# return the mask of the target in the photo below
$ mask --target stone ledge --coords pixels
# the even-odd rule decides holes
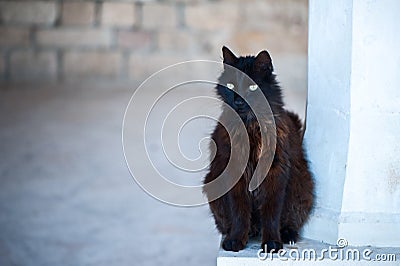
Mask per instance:
[[[399,265],[400,259],[400,247],[384,247],[386,248],[366,246],[358,247],[348,246],[343,248],[308,239],[304,239],[300,241],[292,248],[288,245],[284,245],[285,254],[279,257],[275,253],[272,258],[269,254],[265,259],[259,258],[258,253],[260,246],[260,241],[257,239],[251,239],[247,245],[246,249],[236,252],[232,252],[226,251],[220,248],[217,259],[217,266],[236,266],[279,265],[367,265]],[[309,259],[309,253],[304,250],[315,250],[316,256],[311,255],[314,259]],[[386,257],[386,261],[378,260],[378,256],[383,259],[384,254]],[[359,261],[354,254],[359,254]],[[319,259],[322,253],[324,259]],[[395,254],[389,259],[390,254]],[[262,252],[261,256],[266,256]],[[330,256],[329,249],[332,252]],[[363,255],[363,252],[368,253]]]

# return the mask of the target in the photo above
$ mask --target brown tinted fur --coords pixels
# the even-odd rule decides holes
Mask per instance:
[[[285,110],[279,106],[271,106],[275,116],[276,132],[276,147],[275,156],[271,167],[265,179],[255,191],[249,192],[248,187],[260,154],[260,132],[258,122],[254,121],[246,123],[246,127],[250,143],[250,153],[246,169],[237,184],[227,193],[221,197],[209,203],[217,228],[225,237],[222,245],[225,250],[237,251],[244,248],[249,236],[257,236],[261,232],[262,240],[262,248],[266,248],[268,252],[273,249],[277,251],[282,248],[282,244],[291,241],[297,241],[299,231],[307,219],[313,205],[313,182],[302,147],[302,124],[297,115]],[[231,145],[227,132],[222,125],[218,124],[213,132],[212,137],[217,147],[216,155],[211,163],[209,171],[203,183],[207,183],[218,177],[224,170],[230,157]],[[234,61],[230,63],[241,70],[240,62]],[[224,53],[224,62],[228,61]],[[232,155],[240,157],[241,153]],[[233,143],[233,145],[240,145],[240,143]],[[206,196],[209,193],[205,189]],[[263,86],[260,81],[259,87]],[[268,121],[259,121],[263,123]]]

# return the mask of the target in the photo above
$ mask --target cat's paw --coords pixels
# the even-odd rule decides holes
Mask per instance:
[[[289,228],[285,227],[280,231],[281,237],[283,243],[288,244],[293,242],[296,243],[298,239],[298,232]]]
[[[284,247],[283,246],[282,242],[281,242],[270,240],[267,241],[262,243],[261,248],[265,251],[263,252],[271,253],[269,252],[276,253],[281,249]]]
[[[236,239],[225,238],[222,244],[223,249],[227,251],[232,251],[237,252],[240,250],[244,249],[244,248],[246,244],[245,242],[240,240]]]

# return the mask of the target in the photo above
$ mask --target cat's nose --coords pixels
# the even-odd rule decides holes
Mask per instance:
[[[243,99],[239,97],[238,97],[234,99],[234,104],[238,107],[242,107],[245,103]]]

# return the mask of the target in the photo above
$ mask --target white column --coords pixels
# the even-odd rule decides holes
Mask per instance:
[[[305,143],[312,170],[315,176],[317,201],[314,213],[303,233],[306,237],[334,244],[338,238],[345,238],[352,245],[400,246],[400,1],[394,0],[369,1],[363,0],[342,0],[330,1],[310,0],[309,20],[309,61],[307,123]]]

